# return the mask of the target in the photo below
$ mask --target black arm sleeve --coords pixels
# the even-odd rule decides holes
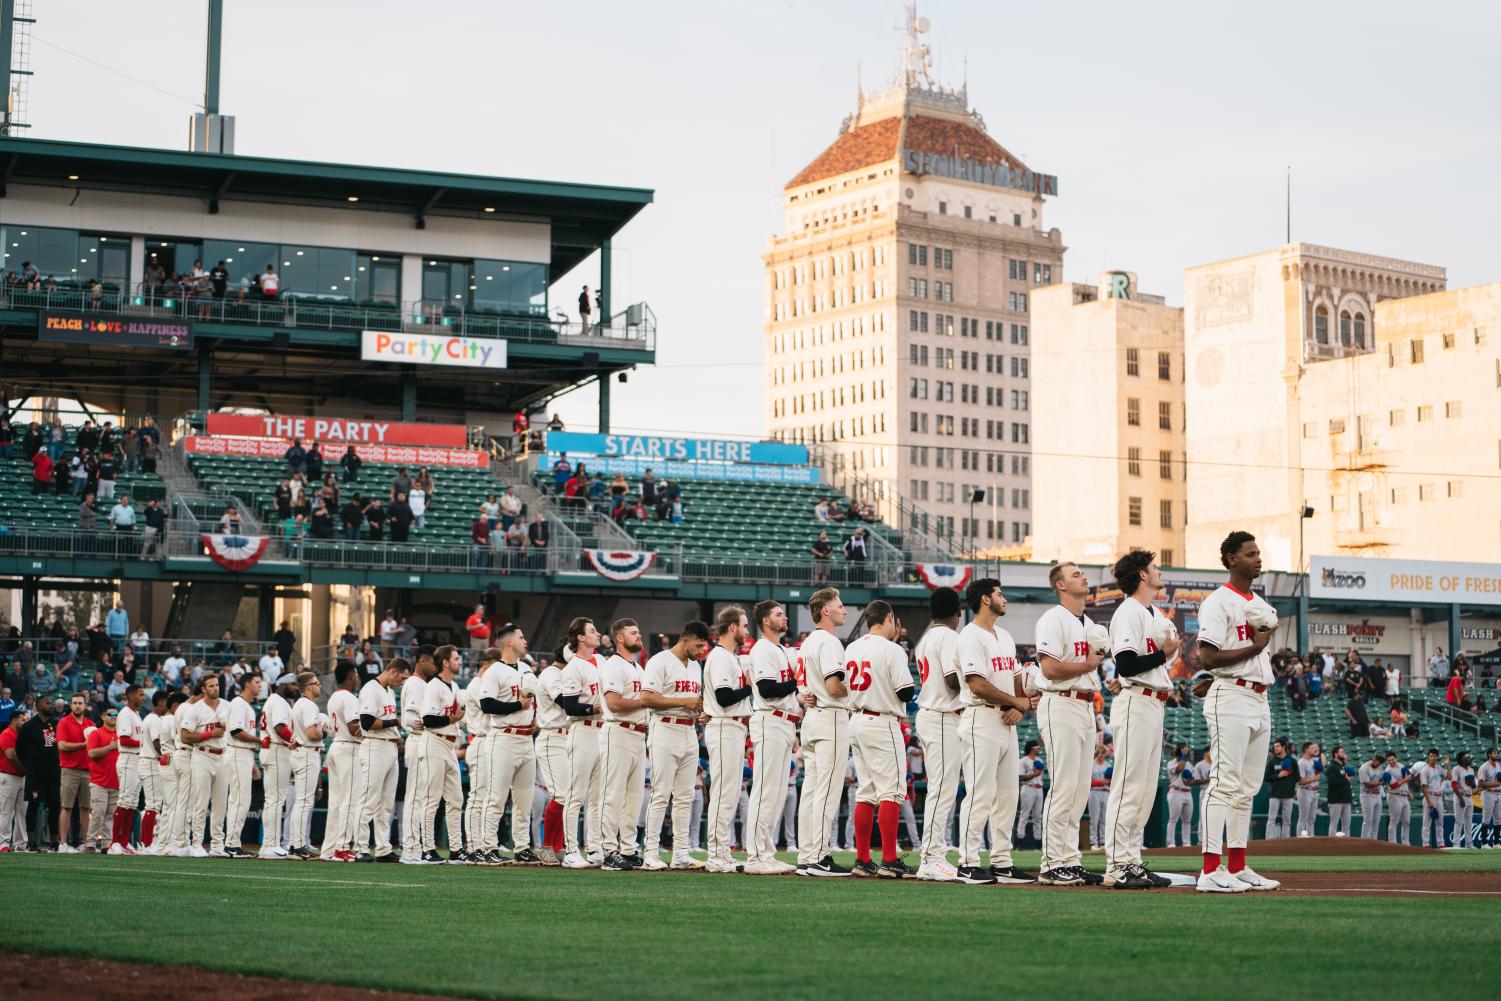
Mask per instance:
[[[555,702],[564,710],[567,715],[577,717],[588,717],[594,714],[592,705],[581,703],[581,695],[560,695]]]
[[[483,712],[493,715],[507,715],[521,711],[521,702],[508,702],[486,697],[480,699],[480,707]]]
[[[748,685],[732,689],[727,687],[723,687],[715,689],[716,698],[720,706],[725,707],[730,706],[750,696],[752,689]]]
[[[451,722],[446,715],[423,715],[423,727],[430,729],[436,729],[451,725]]]
[[[376,718],[375,716],[366,714],[360,714],[360,723],[362,731],[369,732],[373,729]]]
[[[915,691],[915,687],[910,685],[897,690],[896,694],[899,700],[905,703],[910,702]]]
[[[1166,663],[1166,655],[1160,651],[1142,656],[1134,651],[1124,650],[1115,656],[1116,673],[1120,676],[1131,677],[1139,675],[1161,666]]]
[[[768,700],[782,698],[792,694],[797,690],[797,684],[795,678],[784,682],[777,682],[766,679],[757,679],[756,684],[756,689],[762,697]]]

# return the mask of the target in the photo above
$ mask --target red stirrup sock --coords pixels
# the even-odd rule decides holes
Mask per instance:
[[[154,832],[157,814],[153,811],[148,810],[143,814],[142,821],[142,844],[145,846],[151,846],[154,842]]]
[[[878,813],[878,822],[881,835],[883,862],[892,862],[898,859],[897,843],[897,834],[899,814],[899,804],[891,801],[883,801],[879,804]]]
[[[1246,847],[1240,847],[1238,848],[1232,847],[1228,849],[1228,869],[1232,874],[1239,872],[1246,867]]]
[[[857,851],[857,859],[862,862],[871,862],[872,823],[876,812],[874,805],[868,803],[860,802],[855,805],[854,820],[854,829]]]
[[[1214,853],[1204,852],[1203,859],[1202,874],[1209,874],[1217,871],[1220,865],[1221,857],[1220,853]]]

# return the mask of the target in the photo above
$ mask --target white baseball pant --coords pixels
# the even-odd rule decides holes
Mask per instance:
[[[916,721],[916,734],[923,750],[927,779],[927,794],[925,799],[921,841],[923,863],[946,861],[945,849],[950,842],[950,823],[958,787],[962,749],[959,737],[960,714],[920,709]]]
[[[469,795],[464,808],[463,821],[467,844],[472,850],[483,851],[498,847],[498,820],[494,823],[489,823],[490,801],[495,792],[490,777],[490,756],[488,750],[489,735],[471,735],[465,751],[465,763],[468,769]]]
[[[583,844],[586,852],[592,853],[600,848],[601,816],[603,807],[601,749],[602,739],[601,724],[596,721],[575,721],[568,732],[568,767],[569,783],[565,803],[564,821],[565,853],[580,852],[579,828],[581,812],[583,816],[584,832]]]
[[[1468,795],[1456,795],[1452,798],[1451,809],[1454,819],[1451,842],[1453,847],[1474,848],[1473,827],[1473,817],[1474,811],[1472,797]]]
[[[603,791],[602,848],[607,856],[614,851],[626,856],[637,854],[637,821],[641,810],[645,786],[646,750],[645,735],[635,729],[636,725],[607,722],[604,729],[602,755]]]
[[[1167,822],[1166,847],[1188,846],[1194,844],[1193,809],[1193,797],[1190,791],[1170,789],[1167,795]]]
[[[1210,780],[1205,789],[1206,798],[1203,852],[1220,855],[1226,847],[1245,848],[1249,839],[1253,796],[1261,786],[1270,738],[1270,715],[1265,695],[1221,680],[1215,680],[1204,700],[1204,713],[1211,737],[1212,761]]]
[[[1107,868],[1117,870],[1141,863],[1142,840],[1155,800],[1161,761],[1164,705],[1158,699],[1133,687],[1128,687],[1112,702],[1110,717],[1115,749],[1111,786],[1104,794],[1107,804],[1102,813],[1103,830],[1095,836],[1096,813],[1091,809],[1090,817],[1092,840],[1106,848]],[[1169,841],[1173,836],[1173,817],[1169,813]],[[1090,799],[1102,798],[1095,794]]]
[[[1351,803],[1329,803],[1328,807],[1329,817],[1329,828],[1328,832],[1330,836],[1340,835],[1349,837],[1351,828]]]
[[[703,817],[705,805],[705,799],[702,785],[698,784],[695,777],[695,786],[692,798],[690,802],[689,823],[689,850],[700,850],[703,846],[702,837]],[[678,850],[676,842],[673,847]]]
[[[356,828],[353,850],[364,851],[368,848],[373,857],[380,857],[392,852],[390,819],[395,806],[395,795],[399,778],[398,745],[394,740],[368,737],[359,744],[358,763],[362,773],[361,785],[364,793]]]
[[[158,823],[164,806],[164,785],[163,770],[157,757],[147,757],[142,759],[141,766],[142,789],[144,806],[144,811],[149,814],[156,814]]]
[[[1109,790],[1091,787],[1086,802],[1086,812],[1089,819],[1090,845],[1092,849],[1103,849],[1105,831],[1109,802]]]
[[[789,782],[785,797],[774,829],[781,829],[781,838],[788,851],[797,848],[796,836],[798,796],[795,784]]]
[[[273,741],[267,746],[263,745],[261,756],[263,795],[261,851],[282,847],[284,812],[286,805],[286,788],[291,780],[292,772],[291,748]]]
[[[798,865],[811,865],[820,861],[832,851],[830,834],[838,813],[840,792],[851,741],[851,716],[847,710],[819,707],[809,709],[801,722],[800,736],[803,758],[802,794],[797,814]]]
[[[313,807],[321,768],[321,753],[317,747],[298,747],[291,750],[292,775],[295,787],[295,797],[292,808],[290,847],[306,849],[308,828]]]
[[[1379,839],[1380,822],[1382,810],[1382,797],[1379,793],[1371,794],[1362,792],[1360,797],[1361,811],[1361,828],[1360,837],[1368,839]]]
[[[665,717],[658,717],[650,724],[649,747],[653,784],[645,825],[644,850],[652,855],[659,851],[661,830],[671,802],[673,856],[687,855],[693,839],[690,821],[698,763],[698,741],[693,721],[671,722]]]
[[[1482,792],[1482,823],[1493,826],[1501,825],[1501,793]]]
[[[226,751],[225,768],[228,788],[227,797],[227,821],[225,841],[227,847],[241,848],[242,833],[251,804],[252,784],[252,774],[255,761],[255,751],[247,746],[229,746]]]
[[[906,831],[910,845],[915,846],[920,845],[920,835],[912,801],[912,799],[904,796],[899,805],[899,814],[900,820]]]
[[[167,847],[184,848],[188,846],[192,796],[192,763],[193,753],[191,749],[184,748],[174,751],[165,775],[166,798],[170,814],[170,823],[162,825],[168,833]]]
[[[364,791],[360,784],[363,772],[357,765],[361,745],[359,741],[335,739],[330,745],[326,762],[328,776],[324,834],[320,852],[320,858],[331,859],[335,851],[349,851],[355,841],[358,818],[363,807]]]
[[[531,822],[536,784],[537,760],[529,728],[508,728],[527,732],[492,732],[485,739],[489,788],[481,818],[482,830],[489,841],[480,847],[484,850],[498,848],[498,829],[508,796],[511,804],[511,836],[513,853],[532,846]]]
[[[1017,764],[1015,729],[1002,723],[1002,714],[997,708],[971,707],[966,710],[958,727],[962,759],[961,766],[967,794],[960,808],[959,865],[977,867],[985,830],[988,824],[992,837],[989,864],[1003,869],[1012,865],[1012,845],[1011,832],[1018,803]]]
[[[734,842],[734,820],[742,786],[747,728],[745,722],[725,717],[712,717],[705,726],[705,742],[708,754],[708,855],[711,860],[730,861]]]
[[[792,722],[764,710],[753,713],[750,725],[750,734],[753,750],[752,785],[745,827],[746,835],[747,862],[775,862],[776,826],[785,795],[795,728]]]
[[[1089,793],[1093,758],[1094,718],[1092,702],[1053,693],[1044,694],[1037,712],[1038,723],[1051,771],[1052,785],[1043,808],[1043,844],[1041,868],[1044,872],[1079,865],[1079,828]]]
[[[1286,799],[1273,797],[1268,800],[1268,812],[1265,835],[1266,839],[1278,839],[1290,837],[1294,829],[1293,824],[1295,799],[1291,798]]]
[[[413,805],[414,820],[418,823],[418,853],[437,850],[436,822],[439,803],[445,803],[445,832],[450,857],[463,847],[462,826],[463,796],[455,741],[442,735],[424,731],[418,751],[417,764],[417,800]]]
[[[403,752],[403,762],[406,772],[400,828],[402,854],[403,858],[416,858],[421,855],[420,814],[415,808],[422,799],[418,789],[418,761],[425,738],[423,731],[413,731],[408,734],[405,740]]]
[[[874,716],[857,713],[850,722],[850,747],[854,757],[859,782],[856,797],[857,802],[876,805],[882,802],[903,802],[905,794],[906,756],[899,724],[895,717],[884,715]]]
[[[1296,795],[1297,809],[1297,833],[1300,837],[1305,836],[1312,837],[1316,832],[1316,824],[1319,795],[1316,786],[1311,790],[1299,789]]]
[[[224,823],[227,804],[228,786],[224,754],[195,748],[192,753],[190,790],[191,798],[188,826],[189,848],[201,845],[206,820],[208,821],[211,850],[222,850],[225,844]]]
[[[1390,795],[1387,802],[1388,814],[1388,843],[1408,845],[1411,841],[1410,826],[1411,796]]]
[[[1444,818],[1445,797],[1441,795],[1431,796],[1424,794],[1418,801],[1423,814],[1420,819],[1420,833],[1419,844],[1435,848],[1445,847],[1443,818]]]
[[[556,802],[561,810],[565,805],[571,784],[568,732],[566,727],[560,729],[546,728],[540,729],[535,743],[536,766],[539,791],[534,796],[533,818],[539,830],[534,833],[534,843],[541,845],[546,843],[544,820],[549,802]]]
[[[1044,788],[1040,785],[1027,784],[1019,787],[1018,817],[1015,834],[1018,839],[1026,837],[1029,830],[1032,838],[1041,839],[1044,796]]]
[[[7,847],[15,851],[24,851],[29,844],[25,820],[25,805],[24,798],[25,780],[23,776],[0,772],[0,846]]]
[[[135,753],[121,753],[118,758],[116,771],[119,782],[119,790],[117,804],[120,808],[133,811],[139,808],[141,790],[140,755]],[[129,839],[129,832],[127,832],[127,842]]]

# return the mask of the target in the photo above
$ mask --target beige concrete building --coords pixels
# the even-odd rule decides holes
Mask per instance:
[[[1446,272],[1438,267],[1307,244],[1291,244],[1253,255],[1189,268],[1185,274],[1187,511],[1186,564],[1216,566],[1219,543],[1230,530],[1245,529],[1257,535],[1269,569],[1292,570],[1306,565],[1307,554],[1368,552],[1395,555],[1396,536],[1377,513],[1394,486],[1409,488],[1415,505],[1420,483],[1398,467],[1412,471],[1472,468],[1479,454],[1454,467],[1437,461],[1440,437],[1460,424],[1422,425],[1416,413],[1404,415],[1409,424],[1389,425],[1390,410],[1411,410],[1419,400],[1440,410],[1451,397],[1438,370],[1452,368],[1440,345],[1446,332],[1459,344],[1462,317],[1486,312],[1484,289],[1443,295]],[[1494,387],[1480,400],[1460,402],[1479,412],[1474,428],[1497,413]],[[1414,374],[1398,377],[1398,363],[1378,373],[1389,352],[1406,349]],[[1446,559],[1426,533],[1406,543],[1421,548],[1425,558]],[[1416,313],[1402,300],[1419,295],[1438,304]],[[1454,363],[1452,375],[1468,384],[1475,378]],[[1469,344],[1469,351],[1496,353],[1495,344]],[[1429,489],[1447,490],[1447,476],[1430,480]],[[1423,326],[1423,348],[1410,347]],[[1394,445],[1400,437],[1409,450],[1399,455]],[[1425,367],[1412,366],[1411,357],[1423,357]],[[1407,393],[1408,407],[1391,401]],[[1464,364],[1482,364],[1472,353]],[[1493,520],[1489,541],[1496,544]]]
[[[1184,332],[1182,308],[1167,306],[1162,297],[1140,293],[1134,273],[1118,271],[1101,274],[1098,286],[1067,283],[1036,291],[1033,301],[1032,375],[1038,391],[1033,401],[1033,485],[1039,501],[1034,510],[1030,558],[1042,562],[1063,559],[1107,565],[1132,548],[1153,549],[1164,566],[1183,565],[1185,517]]]
[[[964,89],[944,89],[933,82],[919,34],[925,27],[909,4],[907,44],[901,71],[883,93],[861,93],[837,140],[791,180],[784,189],[785,235],[773,237],[765,255],[768,428],[773,438],[811,444],[841,485],[866,476],[890,519],[903,496],[932,516],[949,545],[987,550],[1022,542],[1032,529],[1031,299],[1036,288],[1062,281],[1062,236],[1043,222],[1045,200],[1057,193],[1057,178],[1034,172],[992,138]],[[978,488],[987,492],[970,521],[970,500]]]

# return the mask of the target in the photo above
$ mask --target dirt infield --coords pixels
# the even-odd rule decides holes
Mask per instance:
[[[1269,866],[1263,872],[1282,882],[1282,892],[1307,895],[1472,898],[1501,898],[1501,872],[1405,872],[1277,873]]]
[[[31,956],[0,950],[0,982],[5,984],[5,996],[16,1001],[53,1001],[63,994],[100,1001],[160,1001],[164,998],[183,997],[182,989],[188,984],[194,997],[222,997],[248,1001],[442,1001],[438,996],[378,991],[256,976],[242,976],[194,968],[119,962],[81,957]]]
[[[1248,854],[1256,858],[1282,856],[1330,857],[1392,856],[1403,855],[1431,855],[1440,853],[1435,849],[1356,838],[1315,837],[1265,840],[1253,840],[1248,847]],[[1165,849],[1148,849],[1144,854],[1150,858],[1196,856],[1202,853],[1199,846]]]

